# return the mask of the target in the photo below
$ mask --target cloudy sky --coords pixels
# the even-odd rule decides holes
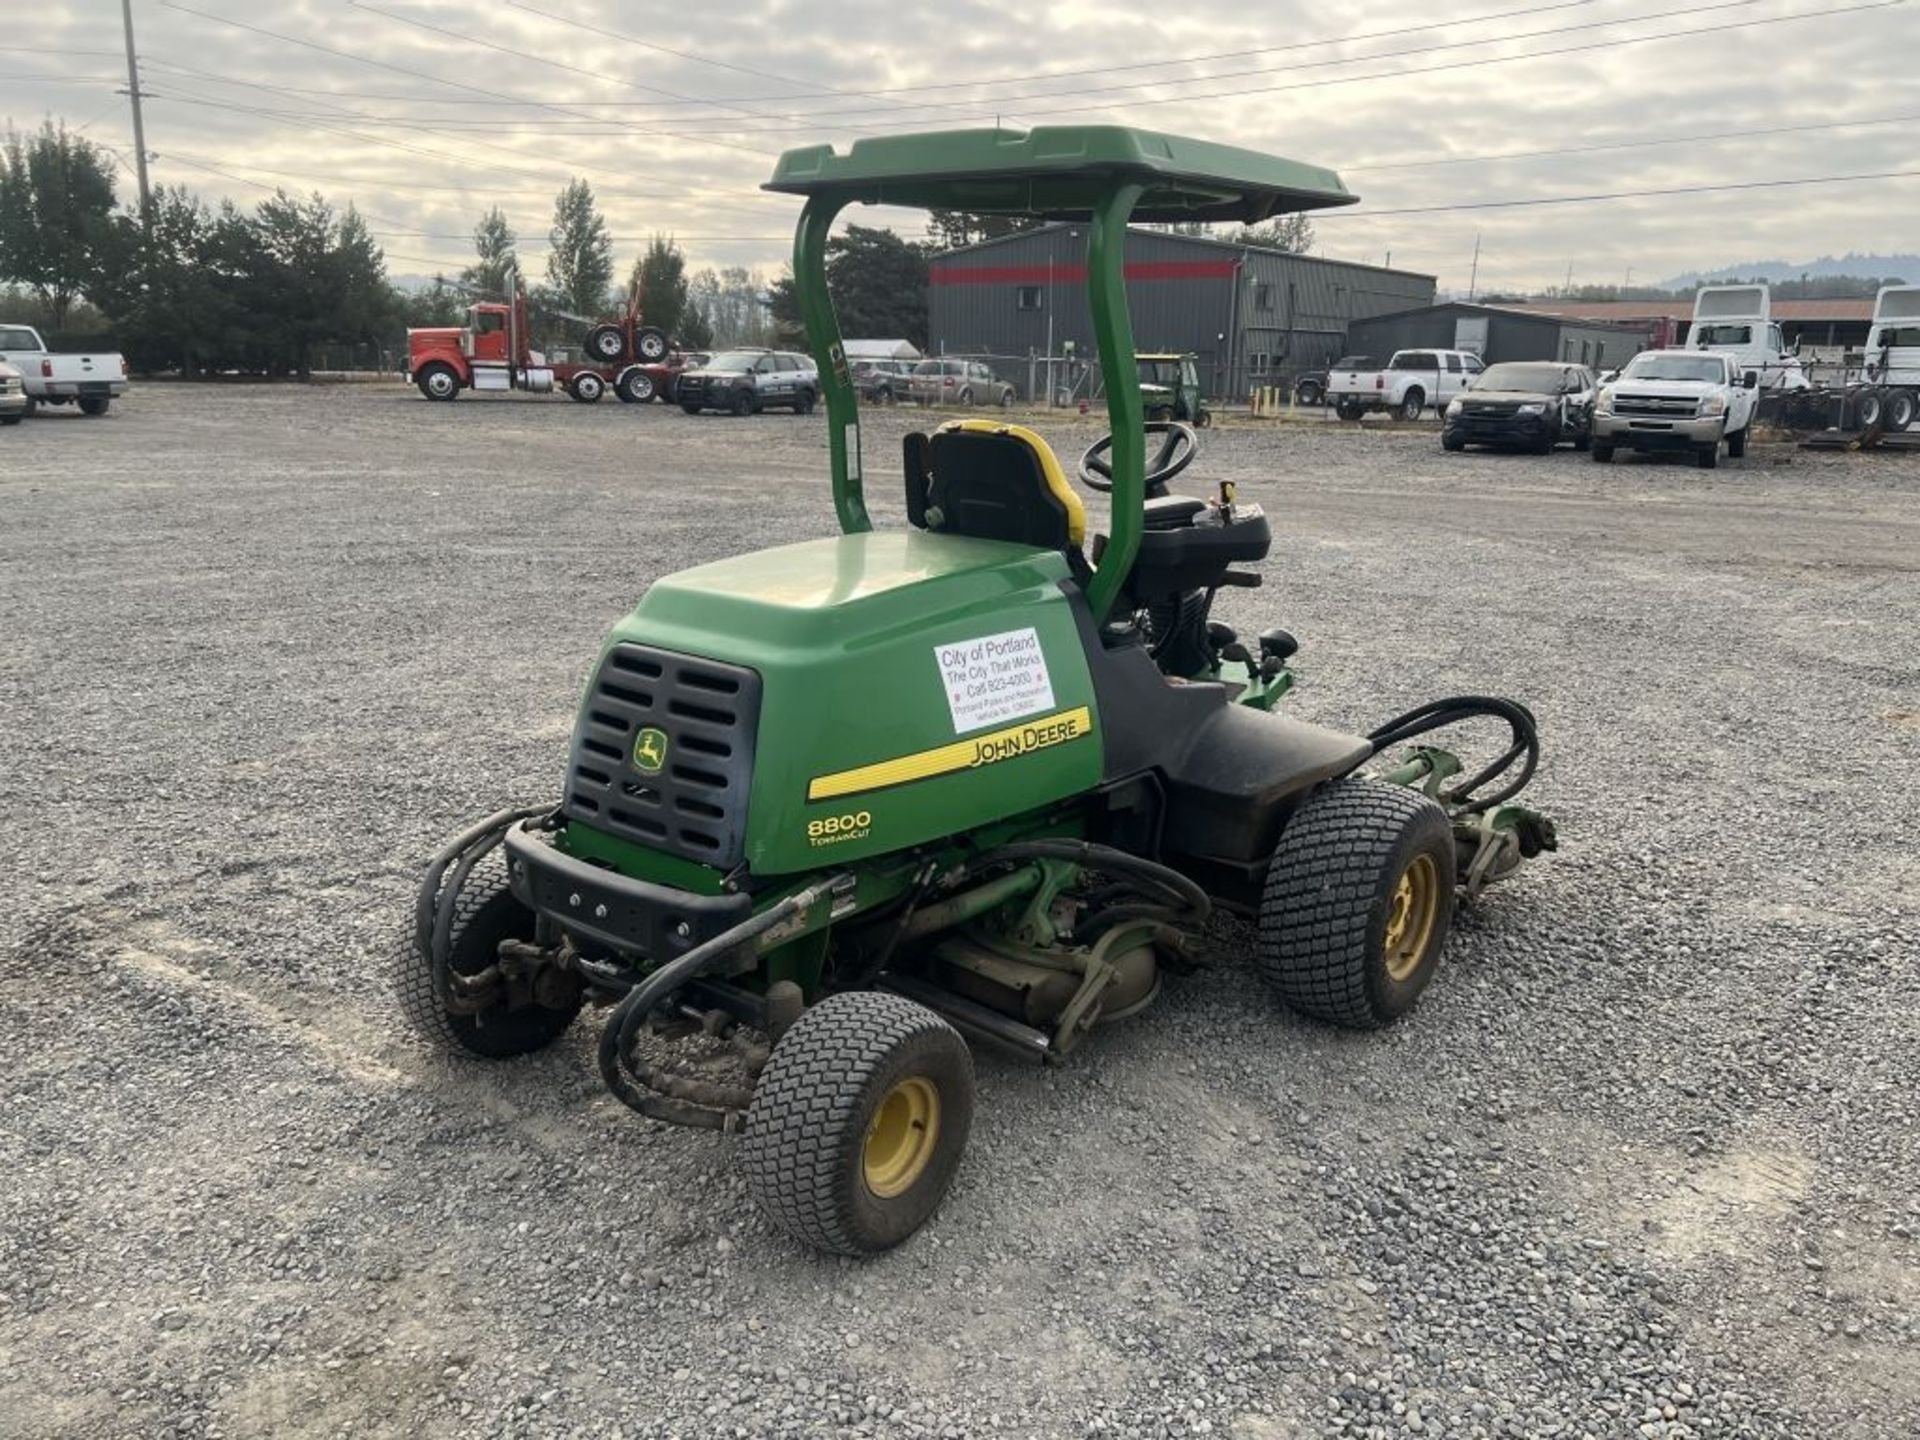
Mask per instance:
[[[746,0],[730,6],[615,0],[133,0],[155,181],[246,204],[281,186],[358,204],[400,275],[460,266],[477,214],[497,202],[515,224],[530,271],[541,271],[554,190],[576,174],[596,187],[625,265],[652,230],[674,232],[695,264],[781,264],[797,203],[757,191],[781,148],[872,133],[989,124],[1122,122],[1235,143],[1333,166],[1363,204],[1318,220],[1318,253],[1416,268],[1464,290],[1478,236],[1480,290],[1651,279],[1745,260],[1920,249],[1920,173],[1881,181],[1511,206],[1499,202],[1920,169],[1920,0],[1430,0],[1414,8],[1367,7],[1364,18],[1323,5],[982,0]],[[53,115],[132,159],[118,0],[58,0],[12,8],[0,45],[0,122],[25,128]],[[878,211],[852,217],[920,234],[918,216]]]

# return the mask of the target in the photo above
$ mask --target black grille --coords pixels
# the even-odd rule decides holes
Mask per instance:
[[[761,694],[761,678],[753,670],[633,644],[620,644],[607,653],[588,693],[573,739],[565,813],[597,829],[710,866],[730,869],[743,859],[749,785]],[[636,750],[649,730],[661,731],[667,741],[655,769],[636,762]]]
[[[1690,397],[1669,397],[1620,394],[1615,397],[1614,412],[1620,416],[1666,419],[1690,419],[1695,417],[1698,402]]]

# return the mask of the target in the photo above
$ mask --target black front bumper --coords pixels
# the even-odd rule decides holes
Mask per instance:
[[[738,925],[752,914],[752,898],[744,893],[708,897],[634,879],[563,853],[542,833],[517,824],[507,830],[504,842],[509,883],[515,898],[586,945],[652,965],[663,963]]]
[[[676,382],[675,402],[684,405],[697,405],[704,408],[731,408],[737,392],[752,393],[752,386],[723,380],[717,381],[704,377],[683,377]]]
[[[1471,445],[1535,448],[1556,429],[1554,418],[1546,415],[1462,415],[1445,419],[1444,434],[1447,439]]]

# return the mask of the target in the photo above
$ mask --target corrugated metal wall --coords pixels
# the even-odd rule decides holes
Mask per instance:
[[[1129,301],[1138,351],[1192,351],[1199,356],[1200,374],[1214,396],[1240,397],[1254,384],[1272,383],[1323,364],[1339,352],[1350,320],[1430,303],[1434,292],[1433,277],[1305,256],[1293,256],[1138,228],[1128,238]],[[1064,354],[1069,341],[1083,366],[1096,358],[1085,283],[1085,226],[1052,225],[935,258],[930,276],[930,352],[994,356],[996,368],[1030,394],[1044,371],[1028,358]],[[1055,388],[1085,377],[1058,373]]]
[[[1616,367],[1647,344],[1647,336],[1631,329],[1507,311],[1459,303],[1360,321],[1353,325],[1349,334],[1351,352],[1369,355],[1383,364],[1394,350],[1413,348],[1471,348],[1458,344],[1460,320],[1485,320],[1487,328],[1482,357],[1490,363],[1506,361],[1558,360],[1587,364],[1599,369]]]

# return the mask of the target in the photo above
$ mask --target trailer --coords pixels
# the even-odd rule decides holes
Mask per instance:
[[[596,321],[565,314],[561,317],[589,325],[583,361],[551,360],[531,346],[527,295],[517,280],[510,302],[481,301],[469,306],[466,326],[412,328],[408,332],[408,378],[429,401],[452,401],[465,390],[547,393],[560,388],[578,403],[598,403],[610,390],[624,401],[650,401],[659,389],[660,367],[669,365],[673,349],[665,331],[642,323],[639,286],[633,287],[619,316]]]
[[[1920,438],[1920,285],[1883,286],[1876,297],[1874,314],[1865,349],[1842,366],[1838,381],[1774,397],[1766,421],[1786,428],[1819,432],[1808,444],[1821,448],[1884,448],[1911,450]]]

